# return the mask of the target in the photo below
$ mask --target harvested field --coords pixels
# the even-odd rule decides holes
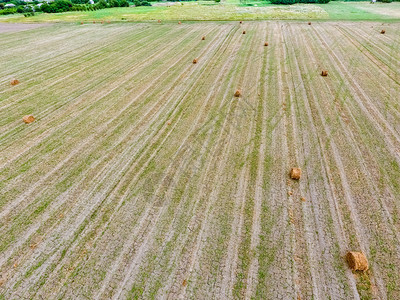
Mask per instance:
[[[49,26],[46,24],[29,24],[13,23],[9,24],[5,23],[0,23],[0,34],[3,33],[8,33],[22,31],[33,29],[44,26]]]
[[[0,34],[0,52],[14,53],[0,64],[0,299],[138,299],[400,299],[400,23],[385,24],[386,34],[380,34],[381,23],[356,23],[283,22],[181,23],[168,24],[84,24],[56,25],[20,32]],[[352,272],[345,259],[349,251],[364,253],[368,262],[368,271]],[[288,174],[293,166],[301,168],[301,180],[292,180]],[[36,121],[28,125],[20,120],[24,115],[33,115]],[[10,86],[12,78],[18,78],[21,84]],[[329,70],[329,77],[320,76],[323,69]],[[189,61],[195,57],[202,63],[194,65]],[[238,87],[241,92],[240,98],[233,98]]]

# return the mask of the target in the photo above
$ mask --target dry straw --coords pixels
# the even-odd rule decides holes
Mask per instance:
[[[35,119],[33,115],[27,115],[23,117],[23,122],[27,124],[31,123],[35,121]]]
[[[20,83],[19,80],[15,79],[11,80],[10,84],[11,82],[11,86],[12,84],[14,86]]]
[[[299,168],[292,168],[290,172],[290,176],[292,179],[299,180],[301,176],[301,169]]]
[[[354,271],[367,271],[369,267],[368,265],[368,261],[364,253],[360,252],[357,252],[349,251],[346,256],[346,260],[350,268]]]

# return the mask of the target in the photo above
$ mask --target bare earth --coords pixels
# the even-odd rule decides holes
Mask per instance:
[[[6,60],[0,60],[0,299],[400,299],[400,23],[385,24],[386,34],[380,34],[381,23],[292,22],[262,22],[226,23],[208,22],[185,24],[117,24],[57,25],[0,36],[0,53],[14,53]],[[371,268],[365,273],[351,272],[344,259],[346,251],[364,251]],[[288,175],[291,167],[303,168],[300,181],[291,180]],[[24,125],[22,117],[29,114],[36,116],[36,122]],[[24,28],[29,25],[0,25],[0,30]],[[9,84],[14,77],[21,82],[16,87]],[[241,89],[241,98],[233,97],[236,89]],[[319,76],[322,70],[328,70],[328,77]]]

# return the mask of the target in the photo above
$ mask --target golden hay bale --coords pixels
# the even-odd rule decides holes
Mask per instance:
[[[243,34],[246,34],[246,31],[243,31]]]
[[[311,22],[308,22],[308,25],[311,25]]]
[[[266,43],[265,41],[264,46],[268,46],[269,45],[267,41]]]
[[[385,30],[381,30],[381,34],[385,34],[386,31]]]
[[[31,123],[35,121],[35,119],[33,115],[27,115],[23,117],[23,122],[27,124]]]
[[[193,64],[195,64],[199,61],[197,59],[193,59]]]
[[[14,79],[12,80],[11,81],[11,85],[14,85],[12,86],[19,84],[20,82],[18,81],[20,80]]]
[[[236,90],[236,92],[234,94],[235,97],[240,97],[241,95],[241,91],[240,90]]]
[[[367,271],[369,267],[368,265],[368,261],[365,255],[361,252],[357,252],[349,251],[346,255],[346,260],[350,268],[354,271]]]
[[[203,35],[202,40],[205,40],[205,36],[204,37]]]
[[[299,168],[292,168],[290,172],[290,176],[291,178],[296,180],[300,179],[301,175],[301,169]]]
[[[328,76],[328,71],[326,70],[324,70],[321,72],[321,76],[325,76],[324,77]]]

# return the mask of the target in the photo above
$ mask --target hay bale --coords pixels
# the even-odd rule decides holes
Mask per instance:
[[[193,59],[193,64],[195,64],[199,61],[197,59]]]
[[[386,31],[385,30],[381,30],[381,34],[385,34]]]
[[[301,176],[301,169],[299,168],[292,168],[290,172],[290,176],[292,179],[299,180]]]
[[[10,80],[12,81],[10,82],[12,86],[14,86],[20,83],[19,80],[16,79],[12,79],[14,80]]]
[[[27,115],[23,117],[23,122],[27,124],[31,123],[35,121],[35,119],[33,115]]]
[[[308,22],[308,25],[311,25],[311,22]]]
[[[204,37],[203,35],[202,40],[205,40],[205,36]]]
[[[265,41],[264,46],[268,46],[269,45],[267,41],[266,43]]]
[[[246,31],[243,31],[243,34],[246,34]]]
[[[346,255],[346,260],[350,268],[354,271],[367,271],[369,267],[368,265],[368,261],[365,255],[361,252],[357,252],[349,251]]]
[[[326,70],[324,70],[321,72],[321,76],[325,76],[324,77],[328,76],[328,71]]]
[[[235,97],[240,97],[241,95],[241,91],[240,90],[236,90],[236,92],[234,94]]]

